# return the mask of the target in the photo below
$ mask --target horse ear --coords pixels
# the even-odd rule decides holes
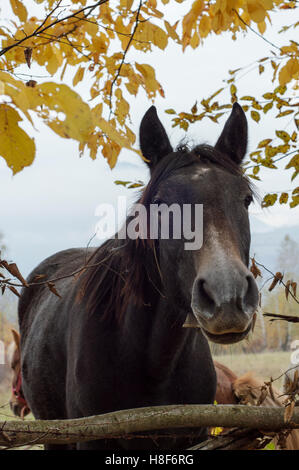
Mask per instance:
[[[247,143],[247,121],[246,116],[242,108],[238,103],[234,103],[233,106],[232,111],[216,144],[215,148],[221,152],[226,154],[236,163],[240,165],[246,153]]]
[[[20,348],[20,335],[15,329],[11,329],[11,330],[15,344],[16,345],[19,350]]]
[[[139,131],[140,147],[143,155],[148,161],[147,163],[151,170],[155,167],[158,162],[165,156],[173,151],[172,147],[169,141],[168,137],[164,128],[158,117],[156,109],[154,106],[151,106],[145,114],[141,122]]]

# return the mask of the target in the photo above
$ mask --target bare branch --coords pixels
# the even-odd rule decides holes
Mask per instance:
[[[299,323],[299,317],[297,316],[287,315],[271,313],[272,312],[267,312],[263,313],[263,316],[270,317],[271,317],[271,320],[269,321],[283,320],[293,323]]]
[[[295,409],[290,422],[284,422],[284,408],[273,408],[257,406],[227,405],[168,405],[117,411],[101,415],[82,418],[62,420],[10,421],[0,421],[0,446],[12,446],[30,442],[66,444],[101,439],[128,438],[133,437],[131,433],[149,433],[157,435],[157,431],[164,430],[170,430],[175,436],[175,429],[207,427],[214,427],[218,426],[232,428],[262,429],[265,434],[279,432],[285,429],[294,429],[299,428],[299,409]]]

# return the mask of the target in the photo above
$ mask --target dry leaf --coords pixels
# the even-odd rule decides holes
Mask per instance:
[[[20,297],[20,295],[18,291],[12,286],[8,286],[9,290],[11,290],[16,296]]]
[[[34,283],[46,277],[46,275],[44,274],[38,274],[33,278],[32,283]]]
[[[292,417],[295,405],[295,401],[293,401],[290,403],[285,407],[284,420],[285,423],[289,423]]]
[[[266,398],[268,394],[267,387],[265,386],[264,385],[261,389],[261,393],[259,397],[257,402],[257,406],[259,406],[263,403]]]
[[[62,298],[58,292],[55,287],[55,284],[52,282],[48,282],[47,285],[51,292],[53,293],[60,298]]]
[[[31,66],[32,49],[33,48],[28,47],[24,50],[25,59],[27,64],[30,69]]]
[[[291,282],[292,281],[288,280],[285,286],[285,295],[287,300],[288,300],[288,296],[290,291]]]
[[[2,266],[11,274],[19,280],[24,286],[28,287],[28,285],[26,281],[21,274],[16,264],[14,263],[10,263],[10,264],[6,261],[1,261]]]
[[[254,258],[251,258],[252,263],[250,269],[250,270],[255,278],[259,277],[258,276],[262,277],[261,271],[259,269],[256,265],[256,263]]]
[[[294,296],[296,297],[297,282],[296,284],[296,282],[292,282],[291,285],[293,292]]]
[[[276,284],[283,279],[283,276],[281,272],[277,272],[275,275],[273,280],[268,290],[271,291],[275,288]]]
[[[30,80],[28,81],[24,84],[28,87],[34,88],[37,84],[37,81],[35,80]]]
[[[269,383],[269,387],[268,385],[270,395],[273,401],[275,402],[276,400],[276,398],[275,398],[273,389],[272,384],[272,382],[273,380],[271,376],[271,381]]]

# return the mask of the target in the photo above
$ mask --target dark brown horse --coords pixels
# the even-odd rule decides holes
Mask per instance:
[[[48,280],[60,278],[56,285],[61,298],[54,295],[45,285],[23,290],[19,305],[19,320],[21,336],[23,391],[34,417],[42,419],[76,418],[124,409],[156,405],[213,403],[216,389],[216,378],[207,338],[218,343],[232,343],[244,339],[252,328],[252,319],[258,303],[258,291],[253,277],[248,268],[250,241],[248,207],[252,199],[252,190],[240,167],[246,151],[247,141],[247,121],[242,108],[236,103],[215,146],[200,145],[191,150],[185,148],[173,149],[153,106],[147,111],[140,125],[140,147],[151,171],[151,178],[138,201],[146,211],[147,218],[135,222],[135,212],[129,215],[121,232],[97,249],[71,249],[55,254],[41,263],[28,278],[29,282],[42,273]],[[102,440],[78,444],[77,449],[158,448],[178,449],[207,438],[206,429],[184,429],[180,438],[167,437],[171,431],[157,433],[158,439]],[[163,206],[169,208],[176,203],[180,208],[189,207],[189,233],[184,231],[181,237],[175,237],[170,224],[176,218],[172,212],[168,214],[169,238],[161,237],[162,213],[158,216],[159,238],[150,237],[152,225],[146,225],[151,206]],[[186,243],[198,235],[197,206],[203,203],[203,246],[196,249],[186,249]],[[187,315],[192,315],[199,328],[182,328]],[[77,277],[64,277],[86,265],[86,258],[88,267]],[[137,236],[123,237],[124,231],[129,231],[135,223]]]

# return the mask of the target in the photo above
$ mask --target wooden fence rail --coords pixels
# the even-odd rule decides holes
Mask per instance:
[[[83,418],[62,420],[8,421],[0,421],[0,447],[10,447],[24,445],[29,443],[50,444],[67,444],[100,439],[128,437],[133,433],[151,432],[168,429],[172,430],[186,428],[207,427],[246,428],[250,430],[261,430],[266,433],[277,432],[287,429],[299,428],[299,409],[295,408],[290,421],[285,423],[285,408],[271,408],[259,406],[225,405],[168,405],[124,410]]]

